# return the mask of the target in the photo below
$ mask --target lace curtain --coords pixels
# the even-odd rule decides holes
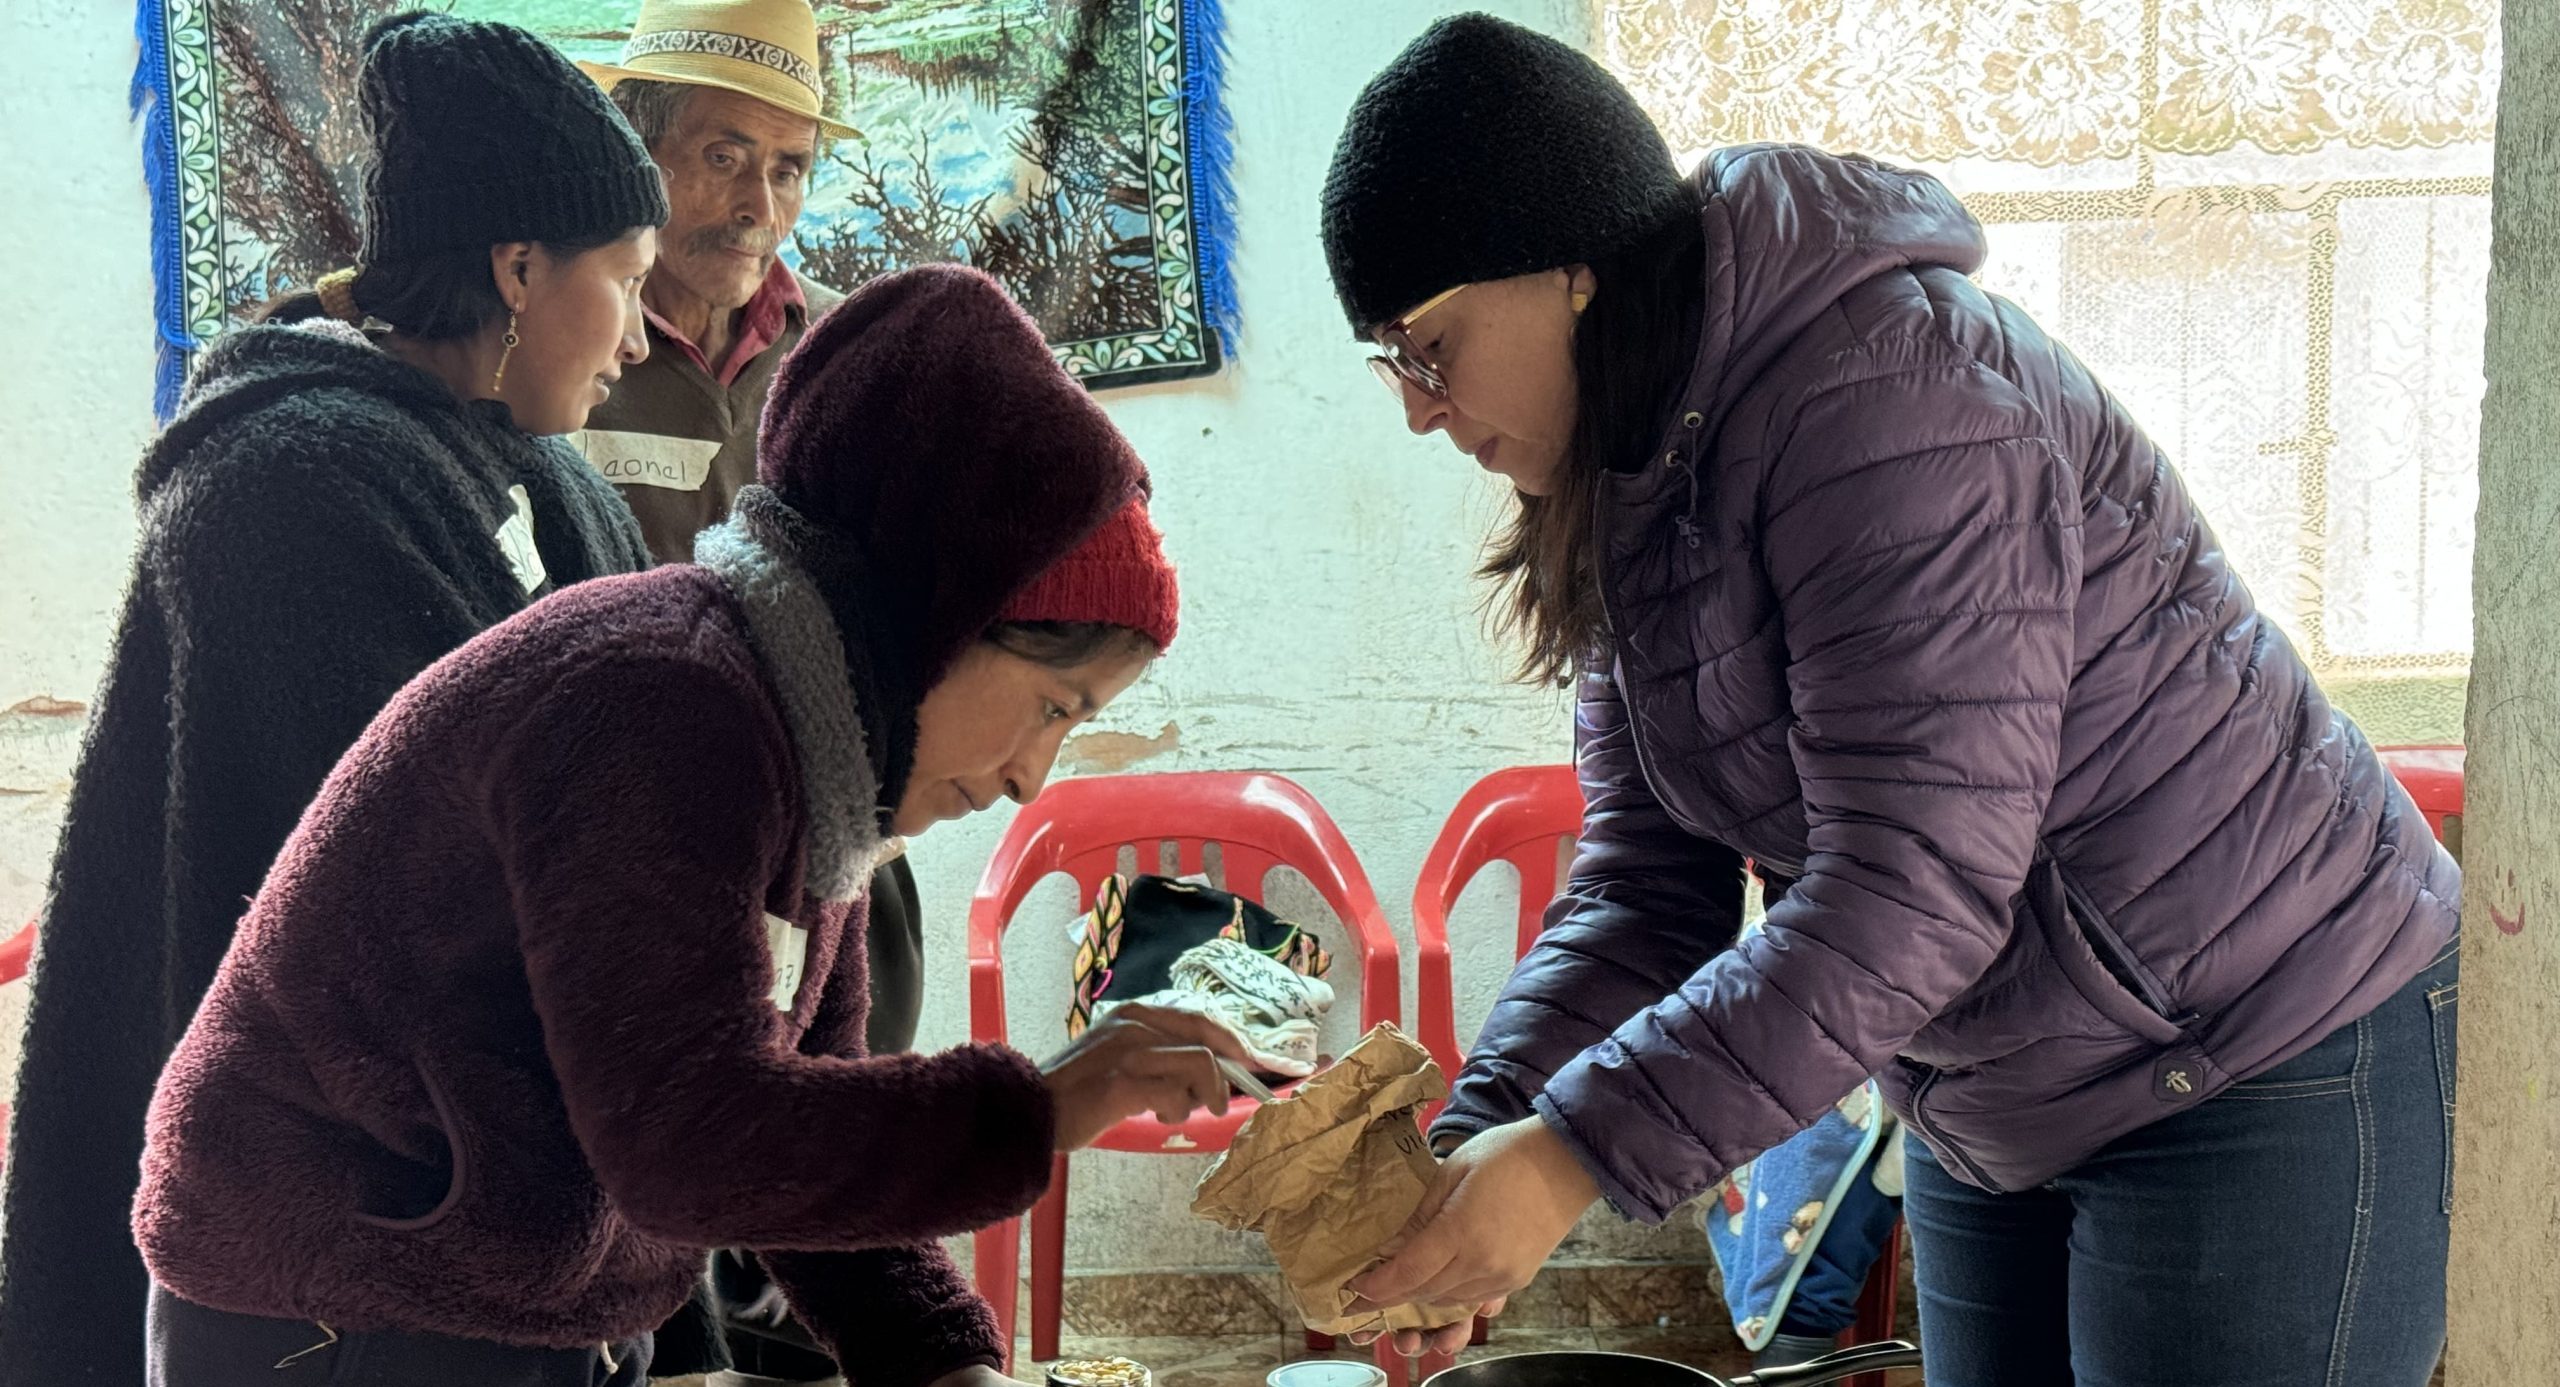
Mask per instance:
[[[2335,697],[2380,741],[2459,740],[2471,621],[2470,586],[2489,236],[2489,174],[2499,55],[2498,0],[1597,0],[1601,52],[1689,158],[1732,142],[1796,140],[1924,167],[1946,178],[1991,229],[1985,285],[2019,302],[2079,353],[2167,448],[2263,605],[2282,622]]]

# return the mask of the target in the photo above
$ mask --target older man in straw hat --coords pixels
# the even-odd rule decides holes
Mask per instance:
[[[822,142],[857,134],[823,113],[816,21],[806,0],[644,0],[620,64],[582,64],[627,116],[663,170],[674,217],[661,233],[661,258],[642,290],[654,350],[588,423],[588,456],[627,497],[660,561],[689,561],[695,534],[724,519],[736,490],[754,480],[757,423],[775,368],[811,319],[840,296],[796,275],[777,255],[794,228]]]
[[[813,167],[825,142],[859,133],[825,115],[816,22],[807,0],[643,0],[620,63],[580,65],[609,92],[662,168],[672,214],[641,296],[653,350],[590,417],[583,442],[589,457],[627,499],[659,561],[690,561],[696,534],[725,519],[737,490],[755,480],[758,424],[777,367],[813,318],[842,297],[782,264],[778,251],[798,220]],[[875,873],[869,927],[872,997],[867,1039],[876,1054],[910,1047],[921,1002],[921,923],[912,873],[902,858]],[[713,1368],[730,1362],[771,1376],[715,1375],[714,1383],[813,1380],[831,1377],[834,1369],[773,1315],[734,1315],[724,1327],[707,1305],[666,1328],[659,1360],[673,1367]],[[727,1302],[758,1297],[760,1276],[750,1264],[724,1255],[716,1266]]]

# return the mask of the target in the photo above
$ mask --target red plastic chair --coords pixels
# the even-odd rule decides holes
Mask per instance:
[[[1270,872],[1284,866],[1303,874],[1356,939],[1363,1029],[1398,1017],[1401,996],[1398,946],[1362,867],[1335,823],[1307,791],[1277,774],[1239,772],[1084,778],[1054,784],[1018,814],[995,851],[972,902],[969,924],[972,1039],[1002,1044],[1008,1036],[1001,951],[1005,929],[1035,885],[1060,872],[1074,878],[1081,908],[1089,908],[1103,880],[1118,870],[1121,849],[1135,847],[1141,872],[1157,870],[1159,844],[1176,844],[1180,875],[1206,872],[1206,845],[1219,844],[1226,889],[1258,899]],[[1060,1324],[1069,1161],[1060,1155],[1048,1191],[1031,1212],[1031,1348],[1035,1360],[1056,1357]],[[1147,1115],[1121,1122],[1095,1144],[1100,1149],[1142,1153],[1223,1151],[1256,1105],[1238,1096],[1223,1118],[1198,1113],[1170,1127]],[[1018,1218],[980,1231],[974,1241],[976,1282],[996,1312],[1009,1358],[1015,1325],[1020,1248]],[[1062,1008],[1067,992],[1062,978],[1055,993]]]
[[[37,921],[31,920],[7,941],[0,941],[0,986],[19,981],[28,971],[37,928]],[[0,1163],[5,1163],[7,1126],[9,1110],[5,1103],[0,1103]]]
[[[1515,940],[1516,955],[1525,955],[1542,928],[1545,911],[1558,892],[1560,845],[1578,837],[1584,803],[1573,767],[1566,765],[1507,768],[1488,775],[1462,797],[1426,858],[1413,901],[1418,968],[1418,1040],[1453,1075],[1464,1060],[1455,1035],[1453,983],[1447,932],[1448,913],[1475,875],[1498,860],[1509,862],[1521,877]],[[1897,1307],[1902,1234],[1898,1224],[1863,1288],[1851,1342],[1891,1339]],[[1852,1387],[1883,1387],[1881,1374],[1851,1380]]]
[[[1497,861],[1510,862],[1520,877],[1514,956],[1524,955],[1541,930],[1545,909],[1558,893],[1560,856],[1565,846],[1578,836],[1584,807],[1579,785],[1571,765],[1499,769],[1464,794],[1428,853],[1412,900],[1417,949],[1417,1039],[1453,1079],[1466,1058],[1455,1034],[1453,974],[1447,931],[1448,912],[1476,875]],[[1470,1340],[1480,1345],[1489,1338],[1489,1325],[1478,1319]],[[1440,1105],[1434,1105],[1424,1120],[1436,1116]]]
[[[1545,910],[1558,893],[1560,846],[1578,837],[1584,808],[1580,788],[1572,766],[1556,765],[1500,769],[1480,781],[1463,795],[1426,857],[1412,902],[1417,948],[1417,1040],[1452,1077],[1463,1065],[1465,1053],[1455,1037],[1454,988],[1447,929],[1448,913],[1476,875],[1497,861],[1509,862],[1520,876],[1514,957],[1525,955],[1541,930]]]
[[[2461,855],[2461,831],[2464,802],[2465,749],[2457,744],[2377,748],[2382,761],[2409,793],[2434,832],[2458,861]]]

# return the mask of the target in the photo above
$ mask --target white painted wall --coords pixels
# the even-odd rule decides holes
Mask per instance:
[[[147,203],[136,132],[125,120],[125,91],[136,53],[130,0],[43,0],[0,7],[0,140],[10,151],[0,170],[0,325],[0,546],[0,935],[10,932],[36,910],[77,744],[79,718],[19,711],[35,699],[89,701],[100,676],[133,540],[130,478],[151,428],[152,338]],[[13,1071],[22,987],[0,988],[0,1073]]]
[[[1290,773],[1328,805],[1355,845],[1401,933],[1414,877],[1440,820],[1471,781],[1497,766],[1564,758],[1570,722],[1562,697],[1507,685],[1479,627],[1469,569],[1502,498],[1445,444],[1412,439],[1364,367],[1330,295],[1317,238],[1318,190],[1342,116],[1359,85],[1440,12],[1483,7],[1576,39],[1587,36],[1583,1],[1228,0],[1242,236],[1237,263],[1246,329],[1238,363],[1217,380],[1108,394],[1110,408],[1155,467],[1158,515],[1183,571],[1187,622],[1177,653],[1106,718],[1105,729],[1152,736],[1175,723],[1180,745],[1141,769],[1264,768]],[[0,7],[0,119],[12,156],[1,161],[0,390],[0,709],[37,699],[89,701],[99,677],[132,545],[130,473],[150,430],[151,331],[146,198],[123,98],[134,55],[131,0],[42,0]],[[1070,1229],[1070,1261],[1086,1267],[1208,1266],[1261,1261],[1259,1244],[1200,1225],[1182,1210],[1203,1160],[1099,1154],[1080,1159]],[[76,749],[76,718],[0,713],[0,923],[35,910]],[[967,898],[1005,820],[946,826],[915,846],[935,969],[920,1043],[945,1045],[966,1037],[963,928]],[[1036,899],[1014,946],[1015,1037],[1036,1053],[1062,1036],[1065,898],[1057,890]],[[1509,964],[1510,886],[1503,882],[1471,898],[1458,923],[1461,1034],[1470,1034]],[[1665,1240],[1604,1227],[1583,1253],[1700,1251],[1695,1235]],[[0,1015],[0,1073],[14,1060],[14,1009]]]

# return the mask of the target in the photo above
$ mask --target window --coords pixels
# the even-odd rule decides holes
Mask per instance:
[[[2283,624],[2336,698],[2380,741],[2458,740],[2470,637],[2470,588],[2489,238],[2488,196],[2499,49],[2497,0],[1601,0],[1600,51],[1687,156],[1747,140],[1799,141],[1925,167],[1947,179],[1989,227],[1992,251],[1982,282],[2023,305],[2090,364],[2170,453],[2262,605]]]

